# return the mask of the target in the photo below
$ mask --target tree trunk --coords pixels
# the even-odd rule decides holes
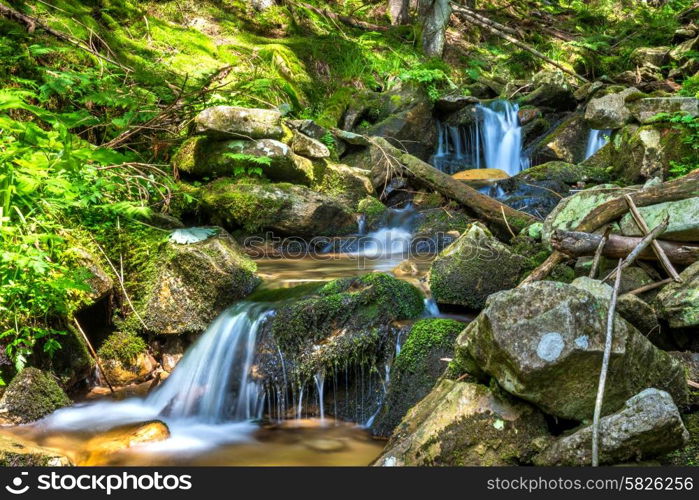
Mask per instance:
[[[552,236],[551,243],[555,249],[571,257],[593,256],[603,237],[602,235],[582,232],[576,232],[560,230],[556,230]],[[690,265],[699,259],[699,245],[677,242],[658,240],[658,242],[672,263],[682,265]],[[643,238],[615,235],[611,234],[601,251],[603,256],[613,258],[625,258],[638,244]],[[656,254],[648,247],[639,257],[644,260],[657,260]]]
[[[425,54],[431,57],[441,57],[444,49],[445,39],[445,34],[451,13],[451,5],[449,0],[433,0],[425,16],[423,25],[422,44]]]
[[[388,13],[392,25],[402,25],[410,23],[410,0],[388,0]]]

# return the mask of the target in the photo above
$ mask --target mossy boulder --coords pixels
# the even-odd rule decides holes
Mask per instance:
[[[382,454],[373,465],[380,466],[497,466],[527,464],[539,448],[548,442],[548,433],[543,415],[532,406],[482,385],[444,379],[422,400],[410,410],[397,428]]]
[[[245,140],[232,140],[220,141],[201,136],[195,136],[185,141],[173,158],[173,165],[186,175],[196,178],[212,178],[232,176],[237,172],[246,172],[250,169],[260,169],[264,176],[274,181],[293,182],[309,185],[315,180],[315,168],[311,161],[294,153],[290,147],[282,142],[273,139]]]
[[[639,212],[650,228],[657,227],[667,214],[669,218],[669,226],[663,234],[663,239],[678,241],[699,242],[699,197],[693,197],[682,200],[651,205],[638,208]],[[628,236],[643,236],[630,214],[626,214],[620,221],[620,229],[622,234]]]
[[[586,108],[584,118],[590,128],[603,130],[606,129],[618,129],[622,127],[632,119],[632,115],[626,103],[642,93],[635,88],[631,87],[616,92],[610,91],[599,97],[596,97],[590,100]]]
[[[288,184],[256,184],[240,183],[230,179],[220,179],[203,187],[201,191],[202,208],[218,223],[232,229],[241,228],[249,232],[257,232],[263,230],[270,230],[283,235],[303,237],[345,235],[356,231],[356,219],[350,208],[332,196],[314,191],[306,187]]]
[[[132,315],[129,320],[133,328],[153,334],[181,334],[202,332],[219,313],[234,302],[248,295],[259,284],[259,279],[255,274],[256,266],[244,253],[242,249],[229,234],[220,228],[215,228],[215,235],[201,241],[185,244],[170,242],[164,243],[157,254],[153,258],[147,271],[151,275],[145,282],[137,307],[140,319]]]
[[[558,83],[550,82],[545,82],[534,90],[519,100],[521,105],[526,106],[546,107],[560,111],[565,111],[575,109],[577,103],[572,90],[567,86]]]
[[[391,378],[383,406],[372,427],[374,433],[381,436],[390,436],[394,429],[409,410],[430,392],[437,380],[444,373],[447,363],[440,360],[446,357],[453,357],[454,341],[464,327],[463,323],[453,320],[432,318],[418,321],[411,327],[403,344],[391,367]]]
[[[631,61],[638,66],[650,66],[659,68],[665,65],[668,61],[670,48],[666,46],[662,46],[658,47],[639,47],[633,50],[630,56]]]
[[[11,381],[0,400],[0,409],[4,417],[17,424],[23,424],[35,421],[62,407],[69,405],[71,401],[50,373],[32,367],[28,367],[19,372]]]
[[[53,450],[40,447],[22,440],[21,438],[9,435],[0,435],[0,466],[5,467],[54,467],[71,466],[73,465],[68,457],[60,454]]]
[[[297,130],[293,130],[292,134],[291,147],[294,153],[310,158],[318,159],[329,158],[330,156],[330,151],[326,145],[319,141],[302,133]]]
[[[281,114],[278,110],[274,110],[228,106],[215,106],[201,111],[194,120],[196,133],[219,139],[233,138],[244,139],[260,139],[264,138],[281,139],[284,133],[281,122]]]
[[[659,316],[667,321],[672,328],[696,327],[699,323],[699,262],[696,262],[684,270],[680,275],[683,281],[682,283],[672,283],[665,286],[657,296],[656,301]]]
[[[619,411],[600,419],[600,445],[599,458],[600,464],[613,464],[650,459],[667,453],[684,446],[689,441],[689,434],[682,421],[677,407],[668,393],[654,388],[648,388],[629,399]],[[569,435],[560,438],[535,458],[534,463],[540,466],[581,466],[590,465],[591,461],[592,426],[586,426]]]
[[[559,161],[571,163],[577,163],[583,161],[585,157],[586,145],[589,129],[581,114],[573,114],[564,120],[551,132],[538,142],[533,151],[533,156],[536,162],[540,163],[548,161]]]
[[[365,220],[365,225],[370,228],[375,227],[376,223],[382,218],[388,209],[383,203],[373,196],[367,196],[359,201],[357,205],[357,213],[364,216]]]
[[[610,173],[603,168],[589,165],[568,163],[564,161],[552,161],[531,167],[523,171],[512,177],[513,181],[529,182],[556,181],[571,186],[581,183],[586,184],[598,184],[610,181]]]
[[[314,294],[279,307],[264,327],[263,341],[261,351],[265,352],[264,345],[279,346],[286,360],[286,373],[279,373],[277,350],[272,347],[267,358],[263,356],[260,370],[281,382],[283,377],[292,378],[292,374],[297,373],[303,381],[320,370],[329,369],[335,364],[351,362],[361,364],[383,356],[382,349],[391,333],[392,321],[415,318],[420,315],[424,308],[423,296],[419,290],[410,284],[383,273],[372,273],[361,277],[340,279],[327,283]]]
[[[507,391],[535,404],[547,413],[558,417],[580,421],[592,419],[605,340],[608,301],[599,299],[589,292],[571,285],[545,281],[530,284],[492,295],[479,317],[465,329],[456,342],[457,363],[467,372],[491,375]],[[665,352],[656,348],[630,324],[615,313],[613,342],[602,414],[608,414],[619,409],[627,399],[644,389],[653,387],[670,392],[678,405],[685,404],[687,396],[684,372],[680,364]]]
[[[323,170],[322,177],[315,185],[319,192],[335,197],[341,200],[349,206],[356,206],[363,199],[374,194],[374,189],[369,178],[369,171],[342,164],[327,163]]]
[[[581,221],[593,210],[598,206],[621,195],[620,189],[613,185],[600,185],[576,193],[561,200],[555,208],[548,215],[544,221],[542,232],[542,240],[550,249],[550,242],[551,236],[556,229],[567,230],[575,230]]]
[[[687,141],[687,132],[668,123],[654,123],[642,126],[632,125],[627,125],[612,137],[611,141],[602,148],[594,155],[583,162],[584,166],[594,166],[602,168],[608,168],[614,177],[629,182],[639,182],[656,177],[665,178],[673,162],[681,162],[695,154]]]
[[[485,305],[486,299],[490,294],[516,286],[525,268],[525,259],[521,256],[513,253],[509,247],[496,239],[489,230],[479,223],[473,223],[457,240],[440,253],[431,266],[429,282],[433,297],[438,303],[464,306],[470,309],[479,310]]]
[[[643,124],[650,123],[655,120],[657,115],[661,113],[665,113],[669,114],[678,113],[695,117],[699,116],[699,99],[692,97],[655,97],[651,98],[645,98],[634,101],[630,106],[632,114],[637,121]]]
[[[97,353],[101,361],[101,366],[105,370],[109,383],[116,386],[120,386],[143,381],[149,377],[157,366],[157,362],[148,352],[146,343],[142,338],[132,333],[122,332],[117,332],[110,335],[102,344]]]

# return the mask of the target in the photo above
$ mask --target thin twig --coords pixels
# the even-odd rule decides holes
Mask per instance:
[[[78,318],[73,317],[73,321],[82,337],[86,343],[89,351],[95,361],[97,367],[105,381],[112,394],[115,392],[112,385],[109,380],[105,370],[104,370],[98,357],[92,345],[77,319]]]
[[[600,374],[593,418],[592,435],[592,466],[596,468],[599,464],[599,428],[607,375],[611,355],[616,303],[621,281],[622,267],[622,262],[620,258],[616,271],[616,279],[609,306],[607,321],[605,344],[601,370]]]
[[[682,282],[682,280],[659,243],[655,239],[652,243],[652,248],[662,265],[671,277],[677,282]],[[624,197],[629,207],[629,210],[633,218],[643,235],[647,235],[649,231],[648,227],[630,195],[626,194]]]
[[[512,230],[508,222],[504,211],[504,207],[500,205],[500,209],[502,214],[503,219],[508,230],[514,239],[516,237],[515,233]]]
[[[671,277],[663,280],[645,285],[626,293],[636,295],[661,287],[674,281]]]
[[[594,279],[597,273],[597,271],[602,255],[605,246],[607,242],[612,228],[609,224],[605,229],[603,236],[595,252],[592,264],[589,275],[589,278]]]

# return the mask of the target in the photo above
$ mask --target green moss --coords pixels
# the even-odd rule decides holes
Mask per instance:
[[[666,456],[662,461],[671,465],[682,466],[699,466],[699,413],[693,413],[682,416],[684,423],[689,433],[690,437],[689,441],[685,447],[679,450],[674,451]]]
[[[99,349],[97,353],[101,358],[119,361],[125,366],[134,362],[140,354],[145,352],[147,348],[145,341],[140,337],[132,333],[122,332],[116,332],[108,337]]]
[[[4,407],[11,418],[21,423],[25,423],[37,420],[59,408],[71,404],[70,400],[50,374],[31,367],[24,369],[13,378],[0,401],[0,406]]]
[[[453,347],[453,343],[456,337],[463,329],[464,325],[457,321],[445,319],[424,319],[414,324],[395,362],[395,367],[400,370],[412,373],[416,373],[425,369],[424,365],[429,353],[435,349],[449,349]]]

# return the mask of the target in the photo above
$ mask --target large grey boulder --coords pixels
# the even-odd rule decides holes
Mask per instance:
[[[238,107],[234,106],[215,106],[201,111],[194,120],[196,133],[203,134],[211,137],[222,138],[256,139],[267,138],[280,139],[284,134],[281,122],[281,113],[277,110]]]
[[[590,127],[594,129],[618,129],[624,126],[633,117],[626,103],[627,98],[640,92],[635,88],[631,87],[618,92],[609,93],[603,96],[591,99],[586,108],[585,115],[585,119]]]
[[[291,147],[294,153],[307,157],[321,159],[330,157],[330,152],[327,146],[319,141],[304,134],[294,129],[292,138]]]
[[[145,325],[133,318],[135,327],[150,333],[176,335],[202,332],[215,317],[228,306],[250,293],[259,284],[259,279],[255,274],[256,266],[244,253],[242,249],[228,233],[218,227],[215,234],[203,240],[185,244],[179,244],[171,241],[165,244],[155,256],[151,268],[151,277],[139,302],[139,315]]]
[[[513,252],[509,247],[498,240],[482,224],[474,223],[468,227],[460,237],[443,251],[433,262],[430,271],[429,283],[434,298],[438,303],[464,306],[470,309],[478,310],[484,306],[487,297],[492,293],[514,287],[518,284],[526,263],[525,258]]]
[[[488,299],[486,307],[458,338],[456,345],[457,359],[465,370],[474,373],[484,372],[495,378],[505,390],[535,404],[547,413],[558,417],[582,421],[592,418],[604,346],[608,303],[575,286],[553,282],[537,282],[495,294]],[[683,368],[665,352],[656,348],[632,326],[619,316],[614,316],[614,335],[603,412],[607,414],[620,408],[626,399],[649,386],[669,391],[680,405],[687,399]]]
[[[683,423],[676,405],[669,393],[653,388],[648,388],[629,399],[619,411],[600,419],[600,464],[611,464],[648,459],[667,453],[683,446],[689,440],[689,435]],[[570,435],[560,438],[540,454],[534,458],[534,464],[542,466],[574,466],[591,465],[592,426],[586,426]]]
[[[528,462],[537,450],[537,444],[546,444],[548,433],[543,415],[532,406],[478,384],[454,381],[444,379],[426,397],[410,410],[397,428],[382,454],[373,465],[378,466],[477,466],[512,465]]]
[[[659,316],[667,321],[672,328],[695,327],[699,324],[699,262],[696,262],[680,273],[683,283],[672,283],[664,287],[658,295],[656,299]]]
[[[659,47],[641,47],[634,49],[630,56],[632,62],[637,65],[642,66],[650,66],[658,68],[664,66],[667,62],[669,58],[669,52],[670,48],[665,46],[661,46]]]
[[[644,124],[652,122],[655,117],[660,113],[682,113],[694,117],[699,116],[699,99],[692,97],[657,97],[640,99],[633,102],[629,107],[634,118],[639,122]]]
[[[693,197],[682,200],[670,202],[666,202],[638,208],[640,213],[650,228],[654,228],[661,223],[665,216],[669,215],[669,224],[667,230],[662,234],[663,239],[679,241],[699,241],[699,197]],[[620,221],[621,234],[628,236],[643,236],[631,215],[627,213]]]
[[[559,161],[571,163],[579,163],[585,159],[585,154],[587,138],[589,133],[589,128],[580,114],[574,114],[566,119],[538,143],[533,152],[534,155],[538,162],[555,161]]]

